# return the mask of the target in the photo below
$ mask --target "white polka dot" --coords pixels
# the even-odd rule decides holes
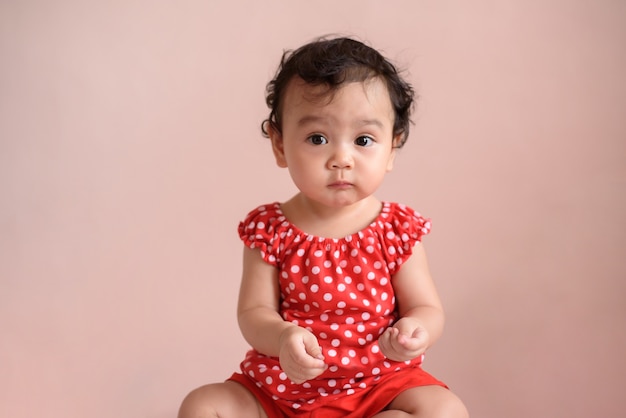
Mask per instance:
[[[324,277],[324,282],[328,284],[332,283],[333,282],[333,278],[331,276],[328,276]]]
[[[348,357],[344,357],[341,359],[341,363],[344,365],[348,365],[350,363],[350,359]]]
[[[332,294],[330,293],[326,293],[325,295],[324,293],[323,299],[327,302],[332,300]]]
[[[297,265],[292,265],[290,269],[291,272],[295,274],[299,272],[300,271],[300,267]]]
[[[279,384],[277,387],[277,391],[281,393],[285,392],[286,388],[286,386],[282,384]]]
[[[319,289],[319,286],[317,284],[313,284],[310,288],[311,292],[313,293],[317,293]]]

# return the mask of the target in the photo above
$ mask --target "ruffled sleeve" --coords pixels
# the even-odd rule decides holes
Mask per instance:
[[[391,274],[395,273],[401,265],[412,253],[413,248],[417,242],[421,242],[423,236],[431,232],[431,221],[416,211],[409,207],[401,204],[393,203],[387,203],[383,209],[382,231],[383,253],[387,261]]]
[[[278,203],[273,203],[260,206],[249,212],[243,221],[241,221],[238,227],[238,231],[240,238],[247,247],[259,249],[262,257],[267,263],[276,266],[279,258],[281,248],[278,233],[279,226],[284,221],[284,217],[280,211],[280,207]]]

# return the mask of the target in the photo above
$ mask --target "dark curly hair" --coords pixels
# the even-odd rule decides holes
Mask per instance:
[[[320,38],[297,49],[284,52],[275,78],[268,83],[266,90],[266,102],[271,111],[268,118],[262,122],[262,134],[268,138],[268,123],[276,132],[281,132],[281,120],[283,101],[289,81],[296,76],[311,85],[328,87],[326,94],[332,94],[346,82],[361,82],[378,77],[386,83],[395,115],[393,135],[400,139],[393,145],[397,148],[402,147],[408,138],[411,112],[414,104],[414,92],[412,87],[400,76],[396,67],[376,50],[356,40],[344,37],[330,39]]]

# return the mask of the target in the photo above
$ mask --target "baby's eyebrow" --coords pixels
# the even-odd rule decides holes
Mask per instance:
[[[318,123],[327,121],[327,118],[314,115],[307,115],[299,119],[297,125],[299,126],[303,126],[314,123]]]

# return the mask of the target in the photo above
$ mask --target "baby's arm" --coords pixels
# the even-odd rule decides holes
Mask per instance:
[[[389,359],[397,361],[404,361],[413,359],[424,353],[428,347],[432,346],[442,333],[444,324],[444,312],[435,286],[429,271],[426,255],[422,243],[417,243],[413,249],[413,253],[404,263],[397,273],[393,276],[392,280],[399,311],[399,319],[393,326],[388,328],[379,338],[379,345],[383,354]]]
[[[277,269],[263,260],[258,249],[251,249],[244,246],[243,265],[243,271],[238,304],[238,321],[242,334],[248,343],[258,351],[266,355],[279,358],[282,369],[293,382],[300,383],[313,378],[322,373],[326,368],[318,342],[315,336],[307,330],[292,323],[283,320],[279,313],[280,294]]]

